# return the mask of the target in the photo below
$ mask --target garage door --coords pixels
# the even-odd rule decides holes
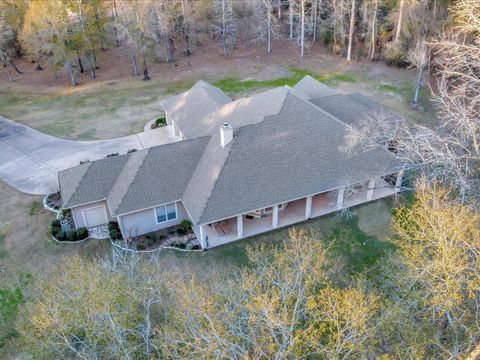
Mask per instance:
[[[92,227],[107,223],[108,221],[106,210],[104,205],[100,205],[102,206],[99,206],[83,210],[83,213],[85,221],[85,226],[88,227]]]

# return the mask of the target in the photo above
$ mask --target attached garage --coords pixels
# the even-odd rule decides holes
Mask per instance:
[[[92,227],[108,223],[108,217],[105,205],[101,205],[84,209],[82,211],[83,215],[84,223],[86,227]]]

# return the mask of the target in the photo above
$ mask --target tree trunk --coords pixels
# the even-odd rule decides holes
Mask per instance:
[[[305,56],[304,55],[304,45],[305,41],[304,37],[305,29],[305,0],[301,0],[301,35],[300,33],[301,39],[300,38],[301,46],[301,57]]]
[[[373,15],[372,20],[372,27],[371,31],[372,31],[371,43],[370,60],[372,61],[374,60],[376,41],[376,25],[378,6],[378,0],[375,0],[375,6]]]
[[[351,61],[351,57],[352,49],[353,38],[355,22],[355,0],[352,0],[352,5],[350,17],[350,22],[349,37],[348,44],[347,57],[347,61]]]
[[[149,77],[147,65],[145,59],[143,61],[143,76],[144,74],[143,80],[145,81],[150,80],[150,77]]]
[[[226,22],[225,13],[226,11],[225,6],[226,6],[224,1],[222,1],[222,32],[223,38],[224,56],[227,57],[228,55],[227,41],[226,26]]]
[[[22,74],[22,72],[21,72],[13,61],[14,60],[10,60],[10,63],[16,72],[18,74]]]
[[[199,31],[197,27],[195,26],[194,28],[195,42],[196,47],[199,47],[201,45],[199,37]]]
[[[415,107],[417,106],[419,102],[419,98],[421,89],[423,76],[424,70],[424,66],[422,63],[418,72],[417,79],[417,81],[414,98],[413,101],[413,106]]]
[[[79,67],[79,72],[83,74],[85,72],[84,69],[82,61],[80,56],[78,52],[77,54],[77,59]],[[88,59],[87,60],[88,62]]]
[[[89,66],[90,72],[92,78],[96,78],[96,68],[95,61],[92,61],[92,59],[91,54],[89,50],[86,51],[86,56],[87,62]]]
[[[165,40],[166,52],[166,59],[167,63],[170,63],[174,61],[174,42],[173,38],[169,35],[168,35]]]
[[[135,53],[132,53],[132,63],[134,72],[134,76],[136,77],[139,76],[138,68],[137,64],[136,57]]]
[[[192,52],[190,44],[190,40],[188,28],[188,24],[184,32],[185,46],[185,53],[188,57],[189,56],[193,53]]]
[[[112,14],[113,21],[115,24],[115,22],[118,17],[116,2],[117,1],[113,0],[113,4],[114,10]],[[114,28],[115,43],[117,47],[119,46],[118,33],[118,31],[115,25],[114,24],[113,30]]]
[[[69,73],[72,85],[72,86],[76,86],[78,85],[75,73],[73,68],[72,63],[70,59],[69,58],[66,62],[66,66]]]
[[[267,52],[270,53],[271,51],[271,15],[270,11],[268,11],[268,15],[267,30]]]
[[[399,43],[402,27],[403,16],[404,0],[400,0],[399,10],[397,26],[396,30],[396,34],[394,40],[395,43]]]
[[[289,2],[289,38],[292,39],[293,37],[293,1],[291,0]]]
[[[311,12],[312,10],[311,17],[311,21],[313,25],[312,34],[312,41],[315,42],[316,38],[317,26],[317,22],[318,4],[318,0],[313,0],[312,7]]]
[[[4,69],[5,68],[10,82],[13,82],[13,79],[10,72],[9,67],[4,65]]]

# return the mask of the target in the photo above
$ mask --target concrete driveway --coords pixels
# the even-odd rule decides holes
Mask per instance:
[[[45,194],[58,190],[57,172],[78,165],[83,159],[95,160],[103,158],[110,153],[118,152],[122,154],[133,148],[139,150],[153,146],[178,141],[178,139],[171,136],[171,130],[169,126],[147,131],[137,134],[113,139],[97,141],[81,141],[65,140],[43,133],[0,116],[0,178],[13,187],[23,192],[31,194]]]

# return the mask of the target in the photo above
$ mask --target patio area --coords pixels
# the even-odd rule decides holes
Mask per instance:
[[[284,227],[307,220],[307,218],[313,218],[325,215],[392,195],[398,192],[394,186],[390,184],[382,178],[376,178],[373,187],[370,187],[371,183],[361,183],[346,189],[343,193],[343,196],[339,196],[338,190],[318,194],[311,197],[311,209],[310,216],[307,216],[308,213],[307,198],[297,200],[289,202],[287,206],[278,210],[278,226],[274,226],[274,220],[273,211],[261,216],[253,216],[254,213],[243,214],[240,219],[243,224],[243,236],[239,236],[239,231],[242,231],[238,223],[238,217],[234,217],[210,224],[204,226],[205,238],[205,244],[207,248],[210,248],[222,245],[238,239],[252,236],[279,228]],[[195,232],[200,240],[200,227],[194,227]],[[341,205],[339,205],[339,199],[343,200]]]

